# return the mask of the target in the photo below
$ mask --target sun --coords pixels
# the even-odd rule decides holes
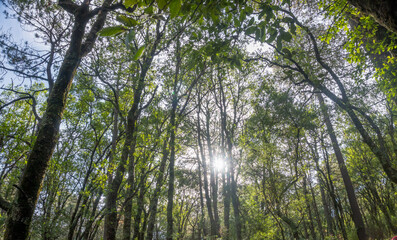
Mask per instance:
[[[214,164],[214,168],[219,171],[224,171],[226,170],[226,166],[225,161],[221,158],[215,158]]]

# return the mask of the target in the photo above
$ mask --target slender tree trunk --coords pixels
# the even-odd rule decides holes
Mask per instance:
[[[87,222],[81,239],[84,240],[88,240],[89,238],[90,232],[91,234],[93,230],[92,227],[96,219],[96,216],[97,208],[102,197],[103,192],[101,188],[99,192],[99,193],[95,200],[93,204],[92,210],[89,218]]]
[[[173,238],[173,204],[174,188],[175,174],[174,170],[175,162],[175,151],[176,119],[175,121],[176,115],[176,110],[178,103],[176,91],[176,84],[175,82],[174,88],[174,92],[172,102],[172,108],[170,122],[171,127],[170,144],[170,154],[169,173],[168,192],[167,215],[167,235],[166,239],[168,240],[172,240]]]
[[[343,156],[341,151],[331,122],[329,117],[327,108],[321,95],[322,94],[317,94],[317,98],[318,98],[321,105],[321,110],[325,120],[327,128],[328,133],[330,137],[334,151],[342,177],[347,193],[348,198],[352,212],[352,218],[354,223],[356,227],[357,234],[360,240],[365,240],[369,238],[366,233],[365,226],[360,210],[355,193],[354,188],[344,162]]]
[[[148,218],[148,211],[147,213],[145,209],[143,205],[143,220],[141,231],[140,231],[138,236],[138,240],[144,240],[145,237],[145,233],[147,228]],[[143,203],[144,205],[144,202]]]
[[[226,240],[230,239],[230,206],[232,195],[232,176],[231,174],[233,170],[232,163],[233,159],[232,158],[232,147],[229,130],[227,129],[227,125],[226,100],[224,94],[223,87],[221,78],[219,80],[220,94],[219,104],[218,102],[221,115],[221,121],[222,153],[224,160],[225,158],[226,169],[226,173],[227,174],[223,173],[223,185],[224,207],[224,224],[225,228],[224,232],[223,237]],[[239,231],[237,227],[239,220],[238,216],[236,224],[236,230]]]
[[[36,140],[28,158],[27,163],[18,186],[16,196],[10,210],[8,212],[4,238],[6,240],[22,240],[27,239],[32,218],[45,174],[50,160],[57,142],[62,115],[66,106],[67,97],[76,71],[83,56],[87,54],[91,49],[96,39],[97,33],[103,26],[107,15],[107,11],[102,11],[98,16],[84,45],[83,41],[86,26],[91,17],[88,3],[84,2],[80,7],[74,3],[64,0],[60,0],[59,4],[67,10],[74,13],[75,20],[71,37],[70,44],[60,68],[57,78],[47,102],[47,107],[40,124]],[[106,0],[103,6],[108,6],[112,1]]]
[[[174,170],[175,164],[175,145],[177,126],[176,122],[176,118],[178,103],[178,87],[180,66],[181,64],[180,45],[179,36],[176,41],[176,64],[174,80],[173,86],[172,101],[171,107],[172,105],[170,120],[171,131],[170,136],[170,151],[169,174],[168,191],[167,195],[168,199],[167,206],[167,226],[166,239],[169,240],[173,239],[174,224],[173,219],[173,200],[174,194],[175,168]]]
[[[317,202],[315,196],[314,190],[310,181],[309,182],[309,186],[311,195],[313,202],[313,208],[316,215],[316,220],[318,227],[321,239],[325,239],[324,232],[320,215],[318,208]]]
[[[324,213],[326,220],[327,224],[327,228],[329,235],[334,236],[334,232],[333,223],[330,211],[329,204],[326,198],[326,196],[324,192],[324,184],[320,177],[319,176],[320,182],[320,190]]]
[[[307,188],[307,180],[306,173],[303,178],[303,183],[304,199],[306,204],[306,208],[308,213],[309,219],[309,226],[312,238],[313,240],[317,239],[317,238],[314,226],[314,218],[313,218],[311,206],[308,195],[309,195]]]
[[[232,203],[234,216],[235,224],[236,235],[237,239],[242,239],[242,229],[240,217],[239,205],[239,201],[237,191],[237,183],[235,178],[234,169],[234,161],[232,153],[233,143],[232,145],[232,140],[230,135],[230,131],[226,131],[227,154],[228,156],[228,171],[230,174],[230,196]],[[225,115],[224,120],[224,129],[227,130],[226,123],[226,112],[223,114]]]
[[[163,179],[169,152],[168,147],[168,139],[165,139],[163,143],[162,155],[162,159],[160,165],[158,173],[156,180],[156,186],[152,197],[149,204],[149,216],[147,232],[146,240],[152,240],[153,238],[156,220],[157,209],[158,201],[162,185],[163,185],[164,181]]]
[[[112,139],[112,144],[111,151],[109,157],[109,164],[107,174],[108,180],[108,184],[109,186],[113,179],[113,175],[111,169],[114,162],[114,160],[116,156],[117,147],[118,129],[119,114],[118,107],[115,106],[113,112],[113,120]],[[115,97],[115,102],[118,103],[118,90]]]
[[[138,207],[136,215],[134,219],[134,225],[133,238],[131,239],[136,240],[140,235],[140,224],[142,220],[142,214],[144,210],[144,200],[145,194],[146,188],[145,190],[146,181],[144,172],[144,168],[142,168],[141,173],[140,183],[139,186],[140,190],[138,199],[137,200],[137,207]],[[125,238],[125,240],[130,240],[130,238]]]
[[[124,212],[123,237],[123,240],[130,240],[131,236],[132,206],[132,199],[134,195],[135,189],[135,155],[134,157],[136,146],[137,134],[134,134],[133,139],[131,145],[131,149],[129,157],[128,168],[128,174],[127,183],[128,187],[126,191],[126,196]]]
[[[139,117],[139,104],[144,85],[143,83],[144,78],[141,78],[139,82],[138,88],[134,92],[134,102],[131,108],[128,113],[126,131],[126,137],[122,152],[122,155],[118,166],[116,170],[116,174],[109,187],[109,191],[107,196],[105,206],[106,208],[104,230],[104,240],[115,240],[118,223],[117,214],[117,198],[119,189],[123,179],[124,174],[127,161],[129,156],[133,156],[134,147],[133,146],[135,131],[136,123]],[[130,160],[133,161],[133,158]]]
[[[327,177],[329,184],[329,193],[334,206],[335,214],[337,218],[340,230],[342,234],[344,240],[348,240],[347,235],[346,229],[344,221],[343,209],[340,203],[337,199],[338,199],[336,191],[332,180],[331,173],[331,169],[329,164],[329,160],[327,150],[324,148],[325,153],[326,157],[325,156],[325,161],[327,172]]]
[[[205,219],[204,208],[204,206],[203,189],[201,175],[202,177],[201,164],[198,152],[197,154],[198,166],[199,185],[200,204],[200,214],[201,212],[200,226],[203,232],[204,238],[207,234],[206,229]],[[199,237],[201,240],[200,227],[199,229]]]
[[[135,150],[134,137],[136,133],[136,125],[139,118],[140,112],[139,106],[141,101],[141,97],[144,87],[145,79],[152,62],[154,56],[163,34],[160,31],[160,23],[158,20],[156,27],[156,39],[144,59],[141,68],[141,70],[136,88],[134,90],[134,96],[133,103],[128,113],[127,119],[126,134],[125,140],[120,161],[116,170],[115,176],[110,185],[105,205],[106,209],[104,228],[104,240],[115,240],[118,223],[117,216],[117,195],[124,176],[125,169],[128,158],[132,156]],[[130,161],[134,161],[132,157]]]
[[[372,184],[371,186],[372,183],[365,174],[362,174],[362,175],[364,182],[367,182],[366,186],[369,191],[373,197],[374,198],[375,206],[379,206],[380,209],[383,213],[386,224],[391,231],[393,233],[397,233],[397,227],[393,225],[390,214],[386,206],[379,195],[377,189]]]
[[[225,162],[226,167],[227,169],[226,170],[222,172],[222,177],[224,208],[224,224],[223,239],[225,240],[229,240],[230,236],[230,230],[229,232],[230,226],[230,181],[229,160],[226,156],[225,151],[226,145],[225,147],[224,125],[223,123],[222,125],[222,131],[221,135],[222,139],[222,156]]]
[[[207,146],[209,154],[210,164],[210,178],[211,192],[212,202],[214,217],[214,231],[216,236],[220,236],[220,224],[218,210],[217,204],[218,200],[218,187],[216,183],[216,179],[214,161],[213,151],[212,146],[210,132],[210,111],[207,111],[206,120],[206,134]]]
[[[216,235],[216,229],[215,222],[212,209],[212,202],[210,198],[209,188],[208,183],[207,170],[206,159],[203,146],[202,143],[201,137],[201,133],[200,116],[201,104],[200,99],[198,105],[197,122],[198,144],[202,162],[201,163],[203,168],[204,190],[205,196],[208,215],[210,221],[210,225],[211,233],[210,232],[211,237],[217,236]]]

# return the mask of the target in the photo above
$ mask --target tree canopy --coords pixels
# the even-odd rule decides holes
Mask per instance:
[[[397,67],[397,6],[394,1],[318,0],[297,1],[289,0],[242,1],[238,0],[119,0],[64,0],[52,1],[9,0],[1,2],[5,21],[0,30],[0,238],[8,240],[43,239],[93,240],[212,239],[240,240],[251,239],[389,239],[397,234],[397,119]],[[8,31],[6,23],[17,20],[19,25]],[[16,40],[17,31],[29,32],[24,39]]]

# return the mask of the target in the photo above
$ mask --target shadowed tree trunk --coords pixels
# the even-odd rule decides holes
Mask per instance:
[[[349,3],[359,9],[364,14],[372,16],[378,23],[392,32],[397,33],[397,2],[394,0],[348,0]]]
[[[200,121],[201,103],[200,96],[198,102],[197,123],[197,131],[198,137],[197,135],[199,149],[201,158],[201,164],[203,168],[204,195],[205,195],[207,209],[208,215],[210,221],[211,237],[216,235],[216,229],[212,208],[212,202],[210,196],[208,183],[207,168],[206,159],[202,142],[201,137],[201,126]]]
[[[200,211],[201,215],[200,217],[199,236],[200,240],[201,238],[201,233],[200,228],[203,232],[203,235],[206,236],[207,234],[205,222],[204,206],[203,189],[201,175],[202,177],[201,164],[199,155],[197,152],[198,167],[199,187],[200,205]]]
[[[168,144],[168,139],[165,139],[163,143],[162,155],[162,159],[160,165],[158,174],[156,180],[156,186],[152,197],[151,198],[149,206],[149,216],[147,232],[146,240],[151,240],[153,239],[157,209],[158,201],[161,189],[162,186],[164,182],[163,177],[164,179],[164,173],[166,166],[166,162],[168,158],[169,153]]]
[[[124,213],[123,235],[123,239],[125,240],[129,240],[131,237],[132,212],[132,199],[135,195],[136,194],[135,189],[135,156],[134,157],[136,147],[137,135],[138,134],[134,134],[133,140],[131,144],[131,150],[129,155],[128,170],[128,175],[127,182],[128,188],[126,191]]]
[[[205,135],[207,142],[207,146],[209,155],[210,163],[210,175],[211,195],[213,204],[214,224],[214,231],[216,234],[216,236],[220,236],[220,225],[218,211],[217,203],[218,199],[218,188],[216,180],[214,161],[213,151],[212,146],[210,132],[210,110],[208,109],[206,116],[206,131]]]
[[[146,189],[145,187],[146,183],[146,176],[145,171],[144,173],[145,168],[142,168],[141,171],[141,176],[139,186],[139,196],[137,200],[137,205],[138,207],[136,215],[134,219],[134,224],[133,237],[132,239],[134,240],[139,238],[141,234],[140,227],[141,222],[142,218],[142,214],[144,210],[144,200]],[[126,240],[130,240],[130,237],[126,239],[126,235],[124,235],[124,239]]]
[[[168,189],[167,216],[167,225],[166,240],[173,240],[173,230],[174,232],[173,226],[174,222],[173,221],[173,205],[174,189],[175,173],[174,169],[175,163],[175,145],[177,125],[176,122],[176,114],[179,100],[178,96],[178,92],[179,74],[181,62],[180,43],[179,36],[176,41],[176,63],[174,80],[173,85],[172,100],[171,107],[170,126],[171,130],[170,135],[170,142],[169,146],[170,150],[169,173]]]
[[[69,0],[60,0],[59,5],[68,12],[74,15],[75,19],[69,46],[59,70],[58,76],[50,94],[47,100],[47,107],[39,127],[36,140],[28,158],[26,166],[17,189],[16,197],[8,213],[6,228],[4,239],[9,240],[22,240],[28,237],[30,223],[34,212],[44,176],[53,153],[56,143],[63,112],[66,106],[67,97],[76,71],[83,57],[90,52],[96,40],[98,31],[102,29],[107,16],[108,10],[99,11],[99,9],[90,11],[89,6],[89,1],[84,1],[80,6]],[[97,17],[85,39],[86,27],[87,23],[95,16]],[[102,7],[108,7],[112,1],[105,0]]]
[[[301,65],[289,56],[284,55],[284,57],[292,62],[295,66],[293,69],[301,74],[304,79],[303,81],[315,88],[319,90],[347,113],[355,127],[360,134],[365,144],[367,144],[373,153],[378,159],[384,171],[390,180],[397,184],[397,170],[393,165],[390,157],[388,153],[388,149],[385,137],[383,135],[382,131],[373,118],[364,111],[356,106],[352,105],[346,92],[345,87],[337,73],[323,60],[316,38],[310,30],[310,29],[305,26],[288,10],[282,9],[281,11],[289,15],[297,25],[305,31],[312,45],[316,61],[327,73],[336,84],[339,91],[340,91],[341,97],[340,97],[324,85],[314,81],[308,73],[303,69]],[[370,132],[366,129],[365,124],[375,133],[376,138],[371,136]],[[272,63],[281,67],[286,67],[277,63],[273,62]]]
[[[117,216],[117,195],[124,176],[125,169],[128,158],[132,161],[134,160],[132,156],[134,155],[136,140],[135,142],[136,126],[141,111],[140,106],[142,93],[144,89],[146,75],[150,67],[158,46],[163,35],[164,29],[160,32],[160,20],[158,20],[156,26],[156,36],[152,45],[147,55],[143,58],[143,62],[141,64],[141,70],[137,85],[134,90],[133,103],[128,113],[127,119],[126,134],[125,140],[120,161],[116,170],[115,176],[110,184],[108,193],[105,204],[106,208],[104,228],[104,240],[114,240],[116,236],[116,232],[118,223]]]
[[[327,131],[331,140],[332,144],[338,164],[342,177],[347,194],[349,202],[352,212],[352,218],[356,228],[357,234],[360,240],[365,240],[369,238],[366,234],[365,226],[360,210],[355,193],[354,188],[352,183],[344,161],[342,153],[331,122],[329,116],[328,111],[321,94],[317,93],[317,97],[320,103],[323,116],[326,123]]]

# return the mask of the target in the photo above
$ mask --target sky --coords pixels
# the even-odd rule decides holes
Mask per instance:
[[[5,10],[11,14],[12,12],[4,5],[2,1],[0,1],[0,34],[11,34],[12,37],[15,43],[23,43],[27,41],[30,46],[40,50],[45,48],[44,44],[40,43],[35,39],[33,31],[26,31],[26,26],[24,30],[16,19],[10,18],[6,18]],[[12,79],[14,82],[18,82],[18,77],[14,74],[9,72],[4,75],[0,75],[0,86],[2,86],[10,84]],[[0,61],[3,59],[0,57]]]
[[[31,32],[27,32],[22,29],[20,24],[16,19],[12,19],[6,18],[5,11],[9,11],[10,10],[6,8],[2,2],[0,2],[0,29],[2,33],[4,32],[12,34],[15,40],[20,41],[24,41],[28,40],[25,38],[28,38],[32,40],[34,39],[34,34]]]

